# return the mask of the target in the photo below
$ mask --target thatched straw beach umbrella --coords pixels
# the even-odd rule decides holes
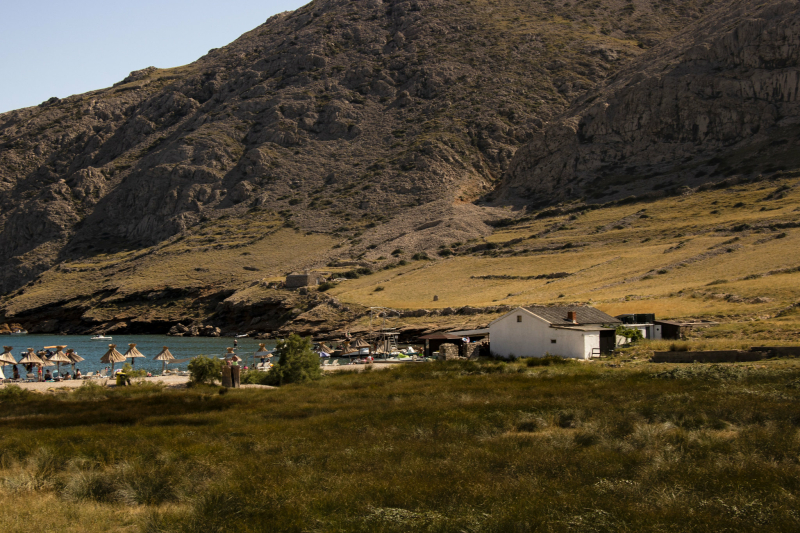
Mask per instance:
[[[84,359],[76,353],[72,348],[66,351],[66,356],[70,359],[71,363],[73,378],[75,371],[75,364],[80,362],[84,360]]]
[[[125,356],[116,350],[116,344],[109,344],[109,349],[101,358],[100,362],[104,364],[112,364],[112,376],[114,371],[114,364],[120,362],[125,362]]]
[[[262,358],[269,357],[273,354],[266,349],[265,343],[259,343],[259,347],[257,351],[253,354],[253,368],[256,364],[256,357]]]
[[[144,358],[145,356],[140,352],[136,348],[136,344],[131,343],[133,344],[129,344],[129,348],[123,357],[132,359],[132,365],[135,369],[135,358]]]
[[[13,365],[17,364],[16,360],[11,352],[11,350],[14,348],[9,346],[4,346],[4,350],[2,354],[0,354],[0,367],[8,365]],[[3,371],[0,377],[5,378],[4,372]]]
[[[33,348],[28,348],[27,352],[24,356],[19,362],[19,364],[28,365],[26,364],[37,365],[43,365],[43,361],[39,357],[34,351]]]
[[[71,360],[67,357],[63,351],[66,346],[57,346],[56,349],[57,349],[55,354],[49,358],[49,363],[55,363],[59,366],[57,370],[60,377],[60,363],[71,363]]]
[[[165,372],[167,361],[171,361],[175,359],[169,350],[165,345],[162,350],[153,360],[158,360],[162,361],[162,374]]]
[[[13,365],[17,364],[17,362],[13,356],[12,351],[13,347],[9,346],[3,346],[4,350],[2,354],[0,354],[0,364],[4,365],[8,364]]]
[[[358,348],[358,349],[371,346],[370,345],[370,344],[365,341],[361,338],[358,338],[352,345],[353,348]]]

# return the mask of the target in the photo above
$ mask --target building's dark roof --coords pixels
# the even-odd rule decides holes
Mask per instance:
[[[615,328],[609,328],[603,327],[599,325],[570,325],[572,326],[564,325],[551,325],[550,327],[554,329],[581,331],[593,332],[596,331],[615,331]]]
[[[567,313],[571,311],[576,312],[576,317],[578,324],[584,325],[591,324],[620,324],[620,320],[594,308],[586,306],[560,306],[554,307],[534,306],[524,308],[553,325],[570,325],[573,323],[567,319]]]

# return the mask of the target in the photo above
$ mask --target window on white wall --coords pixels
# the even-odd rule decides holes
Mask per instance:
[[[521,315],[517,315],[517,323],[522,322],[522,317]]]
[[[556,344],[557,342],[557,340],[555,339],[551,339],[551,344]]]

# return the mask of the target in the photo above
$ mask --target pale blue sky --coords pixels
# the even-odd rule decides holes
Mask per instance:
[[[124,2],[92,0],[4,0],[0,6],[1,29],[0,34],[0,112],[36,105],[53,96],[63,97],[109,86],[127,76],[129,72],[152,65],[161,68],[180,66],[194,61],[212,48],[223,46],[262,23],[273,14],[298,8],[310,0],[222,0],[139,0],[135,2]]]

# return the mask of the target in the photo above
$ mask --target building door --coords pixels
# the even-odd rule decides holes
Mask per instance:
[[[616,334],[614,330],[600,330],[600,347],[601,353],[610,353],[616,346]]]

